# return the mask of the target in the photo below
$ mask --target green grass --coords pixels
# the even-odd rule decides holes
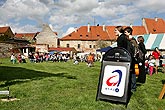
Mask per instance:
[[[147,79],[146,83],[137,87],[137,91],[132,95],[127,107],[127,109],[124,104],[117,104],[109,102],[103,101],[96,101],[97,87],[99,78],[100,66],[100,62],[95,62],[95,66],[91,68],[87,67],[85,62],[78,65],[74,65],[71,61],[66,63],[62,62],[58,62],[52,63],[53,62],[35,63],[17,64],[13,64],[7,59],[0,59],[1,64],[0,65],[0,90],[4,90],[10,87],[11,92],[11,96],[21,99],[18,101],[8,102],[4,102],[0,101],[0,110],[160,110],[165,110],[165,99],[159,100],[158,97],[162,88],[163,84],[162,83],[165,79],[165,74],[159,72],[159,74],[155,74],[152,76],[147,75]],[[4,97],[3,95],[0,95],[0,99]]]

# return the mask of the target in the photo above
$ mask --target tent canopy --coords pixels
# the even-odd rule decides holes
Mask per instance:
[[[156,47],[158,47],[160,49],[165,50],[165,34],[164,33],[162,34],[147,34],[143,35],[144,41],[144,43],[146,47],[147,48],[145,49],[152,50]],[[138,36],[135,36],[136,39]]]
[[[161,33],[163,34],[147,34],[141,35],[133,36],[136,40],[138,36],[143,36],[144,40],[144,44],[145,44],[147,50],[152,50],[156,47],[157,47],[162,50],[165,50],[165,33]],[[117,42],[115,42],[115,43],[110,46],[112,47],[117,47]]]
[[[109,46],[104,48],[98,49],[95,51],[99,52],[106,52],[113,47]]]
[[[49,54],[53,55],[54,53],[58,53],[60,51],[50,51]]]

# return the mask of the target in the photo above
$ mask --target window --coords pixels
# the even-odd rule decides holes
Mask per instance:
[[[68,43],[66,47],[69,47],[69,45]]]
[[[89,45],[89,48],[92,48],[92,45]]]
[[[80,48],[80,44],[78,44],[78,48]]]
[[[93,44],[93,48],[96,48],[95,44],[94,46]]]
[[[24,53],[26,53],[26,47],[24,50]]]

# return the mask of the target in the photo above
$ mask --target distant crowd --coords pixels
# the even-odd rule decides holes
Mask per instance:
[[[28,60],[32,63],[40,63],[49,61],[56,62],[67,62],[69,60],[73,60],[73,64],[79,64],[79,62],[86,62],[89,67],[90,67],[94,66],[94,62],[97,61],[99,61],[101,57],[98,55],[93,54],[91,53],[83,55],[78,56],[77,54],[73,54],[73,56],[70,56],[70,54],[66,54],[56,53],[52,54],[46,53],[41,53],[38,52],[34,53],[29,53],[28,58],[24,58],[26,57],[24,55],[19,53],[20,54],[15,55],[13,52],[11,56],[11,61],[13,64],[18,63],[27,63],[26,59],[27,61]]]

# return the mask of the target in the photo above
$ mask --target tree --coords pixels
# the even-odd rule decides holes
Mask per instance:
[[[96,43],[97,47],[99,48],[103,48],[109,46],[107,42],[102,40],[98,40]]]

